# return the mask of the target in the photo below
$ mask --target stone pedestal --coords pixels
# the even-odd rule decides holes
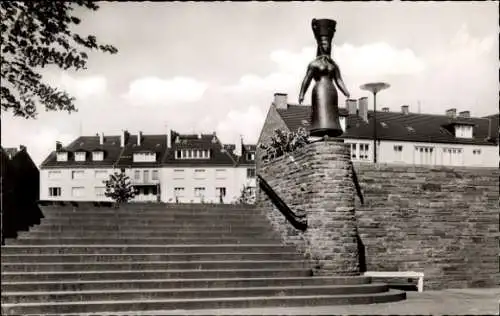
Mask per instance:
[[[357,239],[357,227],[354,204],[356,192],[352,177],[352,164],[350,156],[350,148],[340,140],[328,140],[318,142],[308,145],[303,162],[312,172],[308,179],[311,197],[309,206],[307,210],[308,228],[305,233],[306,249],[310,256],[317,264],[316,275],[359,275],[359,255]]]

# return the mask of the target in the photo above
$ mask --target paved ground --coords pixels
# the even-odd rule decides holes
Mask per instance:
[[[462,289],[438,291],[429,291],[421,293],[413,292],[407,292],[407,300],[400,302],[368,305],[346,306],[333,306],[302,308],[269,308],[202,310],[191,310],[159,311],[153,312],[133,313],[131,314],[148,315],[332,315],[347,314],[370,315],[414,315],[419,314],[448,315],[499,315],[500,295],[500,288],[495,288],[491,289]]]

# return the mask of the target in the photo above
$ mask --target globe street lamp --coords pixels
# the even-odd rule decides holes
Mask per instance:
[[[375,82],[373,83],[369,83],[361,85],[360,87],[362,90],[366,90],[372,92],[373,96],[374,104],[374,113],[373,136],[374,158],[374,163],[377,163],[377,143],[376,145],[377,137],[377,131],[376,110],[376,96],[379,91],[389,88],[391,86],[387,83],[381,82]]]

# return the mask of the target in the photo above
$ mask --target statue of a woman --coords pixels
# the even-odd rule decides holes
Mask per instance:
[[[316,82],[312,91],[312,109],[310,131],[310,136],[325,136],[336,137],[342,135],[342,131],[339,119],[338,102],[338,95],[335,87],[331,80],[333,80],[344,95],[348,98],[350,95],[342,79],[338,65],[331,58],[332,39],[335,33],[336,21],[328,19],[312,19],[312,27],[317,43],[317,57],[308,65],[307,72],[301,86],[299,97],[299,105],[303,102],[304,96],[313,78]]]

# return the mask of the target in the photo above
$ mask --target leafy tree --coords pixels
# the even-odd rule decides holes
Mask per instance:
[[[256,194],[254,189],[248,186],[244,186],[241,191],[239,196],[236,201],[236,204],[243,204],[247,205],[251,204],[255,204],[256,200]]]
[[[1,77],[0,92],[2,112],[12,110],[14,115],[26,118],[36,118],[37,112],[36,102],[43,105],[46,111],[66,110],[70,113],[77,110],[74,104],[75,99],[67,93],[52,87],[42,81],[41,69],[49,65],[55,65],[63,70],[72,69],[77,70],[86,69],[88,54],[81,48],[116,54],[118,49],[110,45],[103,45],[98,43],[95,36],[91,35],[84,37],[72,31],[70,26],[80,24],[80,19],[71,14],[74,8],[78,6],[95,11],[100,7],[95,2],[78,0],[69,2],[57,1],[0,1],[1,20],[0,29],[1,36],[0,49]]]
[[[267,144],[259,144],[259,148],[265,151],[263,158],[264,161],[269,161],[284,155],[292,152],[299,148],[304,146],[310,142],[308,138],[309,136],[307,131],[301,126],[296,132],[289,132],[278,129],[274,129],[274,135],[270,137],[270,142]]]
[[[125,174],[125,170],[123,168],[120,172],[116,172],[113,174],[111,174],[109,180],[103,181],[106,187],[105,196],[112,198],[115,202],[115,207],[118,207],[120,204],[128,202],[130,199],[134,198],[137,192],[132,185],[129,177]]]

